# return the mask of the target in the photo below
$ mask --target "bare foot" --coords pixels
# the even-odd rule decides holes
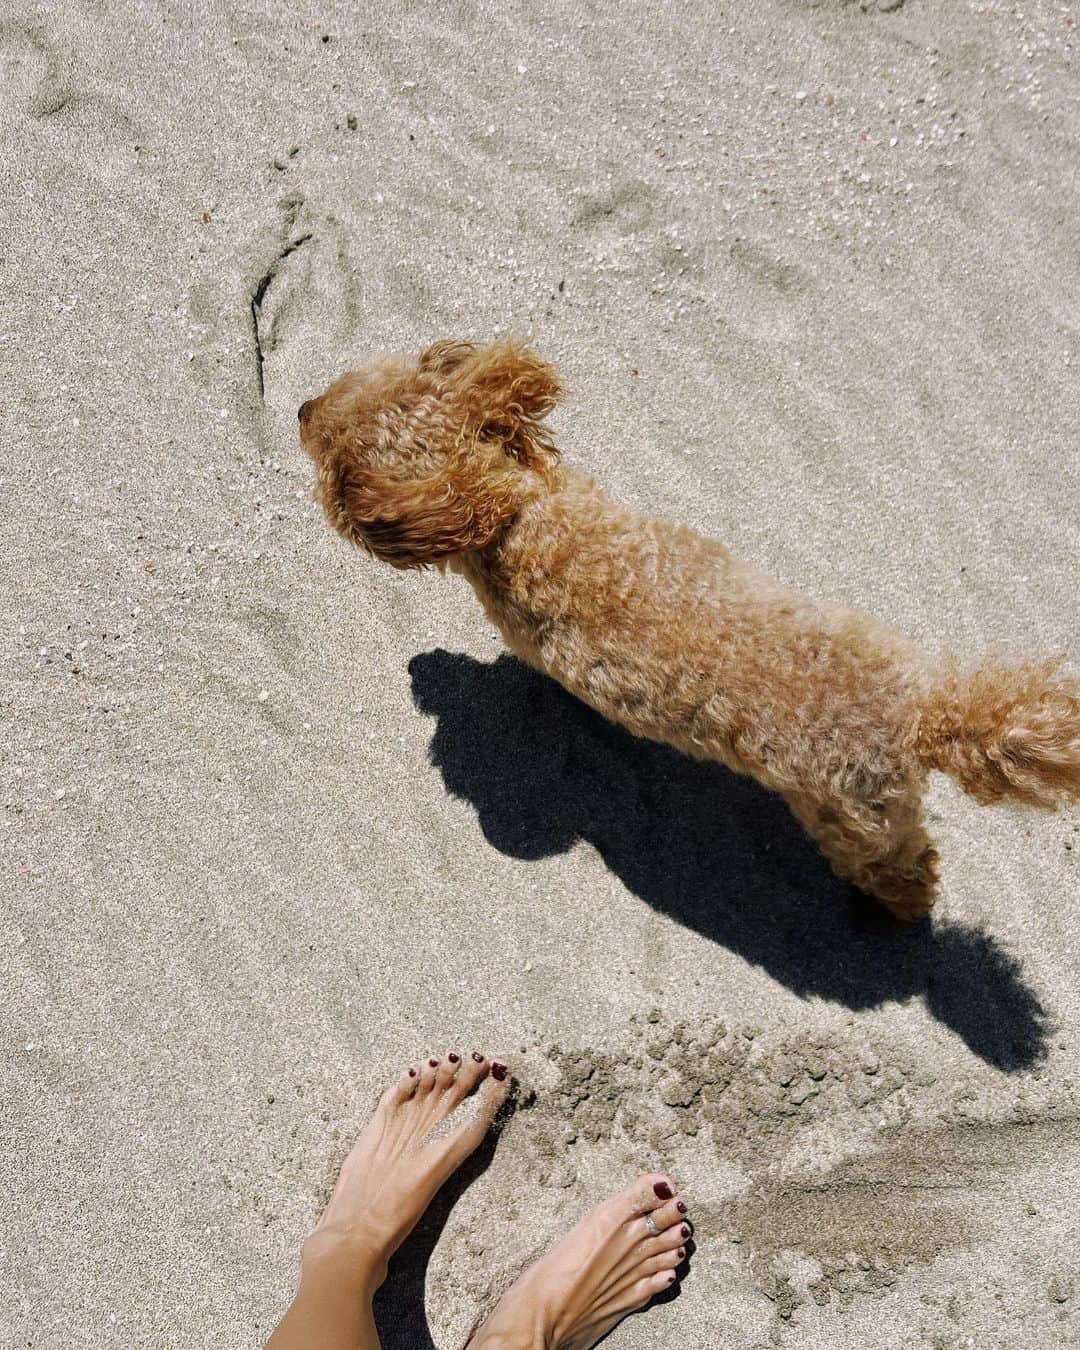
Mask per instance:
[[[347,1157],[327,1209],[304,1247],[307,1258],[347,1247],[352,1259],[370,1272],[372,1289],[384,1280],[388,1261],[416,1224],[443,1183],[481,1143],[510,1086],[507,1063],[473,1052],[463,1058],[453,1051],[442,1059],[430,1058],[408,1072],[382,1096],[372,1118]]]
[[[520,1277],[468,1343],[468,1350],[590,1350],[627,1314],[640,1309],[677,1281],[676,1267],[684,1260],[691,1229],[685,1218],[687,1208],[665,1175],[652,1173],[641,1177],[632,1186],[593,1209],[547,1254]]]

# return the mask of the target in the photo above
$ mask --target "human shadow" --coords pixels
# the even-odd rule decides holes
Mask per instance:
[[[418,710],[437,719],[429,754],[450,792],[474,805],[482,833],[495,848],[515,858],[533,860],[566,852],[579,838],[588,841],[628,889],[655,908],[758,965],[799,995],[821,997],[860,1010],[921,995],[933,1016],[956,1032],[978,1057],[1006,1072],[1027,1068],[1047,1054],[1048,1016],[1016,960],[978,928],[947,921],[920,923],[900,933],[860,894],[836,877],[778,797],[718,764],[695,761],[666,746],[636,738],[605,720],[550,681],[506,654],[489,664],[438,649],[415,657],[408,666]]]

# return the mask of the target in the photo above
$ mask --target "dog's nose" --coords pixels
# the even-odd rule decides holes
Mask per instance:
[[[301,404],[298,410],[298,420],[302,422],[306,411],[311,407],[311,399]]]

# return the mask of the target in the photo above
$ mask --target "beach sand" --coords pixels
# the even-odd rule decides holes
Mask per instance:
[[[1080,1343],[1079,818],[980,809],[941,779],[928,800],[945,870],[934,924],[896,937],[860,913],[777,802],[748,782],[623,736],[510,659],[460,580],[392,572],[333,538],[314,502],[296,428],[297,403],[376,351],[514,330],[557,364],[570,393],[553,420],[563,452],[621,499],[708,532],[805,593],[862,606],[937,652],[1080,653],[1079,15],[1064,3],[767,1],[721,6],[200,3],[7,4],[0,22],[2,482],[3,1051],[0,1066],[2,1346],[257,1347],[288,1303],[301,1240],[381,1086],[424,1052],[477,1047],[514,1056],[520,1105],[469,1187],[420,1230],[379,1304],[384,1350],[457,1347],[488,1298],[586,1207],[645,1168],[670,1169],[692,1206],[697,1250],[679,1296],[622,1326],[612,1347],[1046,1347]]]

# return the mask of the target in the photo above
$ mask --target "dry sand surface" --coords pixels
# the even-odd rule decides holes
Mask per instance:
[[[0,23],[3,672],[2,1210],[3,1347],[257,1347],[288,1301],[299,1243],[380,1086],[425,1050],[480,1047],[513,1053],[522,1097],[480,1177],[417,1234],[379,1308],[386,1350],[455,1348],[487,1298],[579,1211],[644,1167],[669,1168],[693,1205],[698,1248],[679,1296],[618,1329],[612,1347],[1044,1347],[1080,1344],[1079,820],[1076,812],[1036,819],[977,807],[941,780],[929,798],[945,876],[934,923],[898,939],[867,924],[777,803],[750,783],[620,735],[506,656],[462,582],[376,566],[329,534],[296,435],[297,403],[376,350],[516,330],[557,363],[572,392],[554,420],[563,450],[624,500],[702,528],[806,592],[861,605],[937,651],[1079,652],[1080,11],[1068,2],[765,0],[711,6],[83,0],[45,7],[7,0]]]

